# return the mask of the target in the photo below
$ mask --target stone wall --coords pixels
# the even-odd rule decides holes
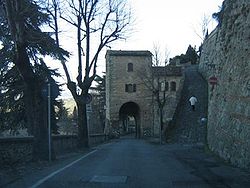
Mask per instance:
[[[204,42],[200,60],[199,70],[208,81],[211,76],[217,77],[218,82],[213,89],[210,85],[209,93],[208,116],[208,130],[207,134],[208,144],[211,150],[215,152],[220,156],[234,164],[240,167],[249,168],[250,166],[250,82],[250,10],[250,0],[239,0],[235,1],[229,0],[224,0],[220,23],[216,30],[210,34],[208,39]]]
[[[32,149],[33,137],[11,137],[7,138],[0,138],[0,166],[5,165],[14,165],[18,163],[30,161],[32,158]]]
[[[91,134],[90,137],[89,142],[90,146],[94,146],[105,142],[106,140],[107,142],[107,138],[105,134]]]
[[[3,165],[15,165],[19,163],[31,161],[32,157],[32,153],[33,137],[31,136],[29,137],[6,137],[0,138],[0,166]],[[62,154],[77,150],[77,136],[75,135],[60,135],[58,136],[53,136],[53,143],[56,156],[62,155]],[[106,135],[102,134],[92,134],[94,135],[90,135],[90,137],[89,142],[91,146],[96,145],[102,143],[106,140]]]

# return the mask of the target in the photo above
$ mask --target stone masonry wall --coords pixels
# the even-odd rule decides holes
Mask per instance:
[[[33,137],[11,137],[9,138],[0,138],[0,166],[5,165],[14,165],[21,162],[26,162],[31,160],[32,158],[32,149]]]
[[[31,136],[27,137],[6,137],[0,138],[0,166],[5,165],[17,165],[15,164],[31,161],[32,157],[32,152],[33,138],[34,137]],[[53,143],[56,156],[61,155],[68,152],[75,151],[76,151],[77,147],[77,136],[75,135],[60,135],[58,136],[53,136]],[[90,145],[96,145],[102,143],[106,140],[106,136],[103,134],[92,134],[94,135],[90,135]]]
[[[218,83],[213,89],[210,85],[209,93],[208,116],[208,130],[207,134],[208,144],[211,150],[215,152],[220,156],[234,164],[240,167],[249,168],[250,166],[250,82],[250,10],[250,0],[224,0],[221,22],[214,32],[211,33],[208,39],[204,42],[200,62],[199,70],[207,80],[212,76],[217,77]]]

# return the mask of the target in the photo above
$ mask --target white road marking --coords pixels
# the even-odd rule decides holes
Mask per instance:
[[[127,176],[102,176],[97,175],[93,176],[91,180],[90,181],[90,182],[99,183],[126,183],[127,179]]]
[[[57,174],[70,167],[81,160],[96,152],[98,150],[94,150],[89,153],[74,161],[62,168],[57,170],[45,177],[38,181],[33,185],[29,188],[35,188],[42,184],[43,183]]]

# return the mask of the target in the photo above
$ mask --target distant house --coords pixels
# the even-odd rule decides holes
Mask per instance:
[[[159,96],[162,103],[165,102],[165,104],[163,108],[163,131],[164,131],[170,121],[171,121],[175,111],[178,102],[180,98],[180,95],[183,84],[183,80],[184,80],[182,69],[180,66],[168,65],[169,66],[161,67],[152,67],[152,75],[154,83],[154,87],[156,88],[158,87],[160,91]],[[153,131],[154,135],[155,135],[159,134],[159,130],[160,120],[159,115],[160,113],[159,108],[159,104],[157,104],[157,99],[158,95],[153,95],[154,100],[153,107],[153,117],[154,115],[153,122]]]

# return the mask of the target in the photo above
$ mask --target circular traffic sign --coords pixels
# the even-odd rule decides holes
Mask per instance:
[[[84,95],[83,96],[83,100],[85,104],[89,104],[92,100],[92,95],[88,93]]]

